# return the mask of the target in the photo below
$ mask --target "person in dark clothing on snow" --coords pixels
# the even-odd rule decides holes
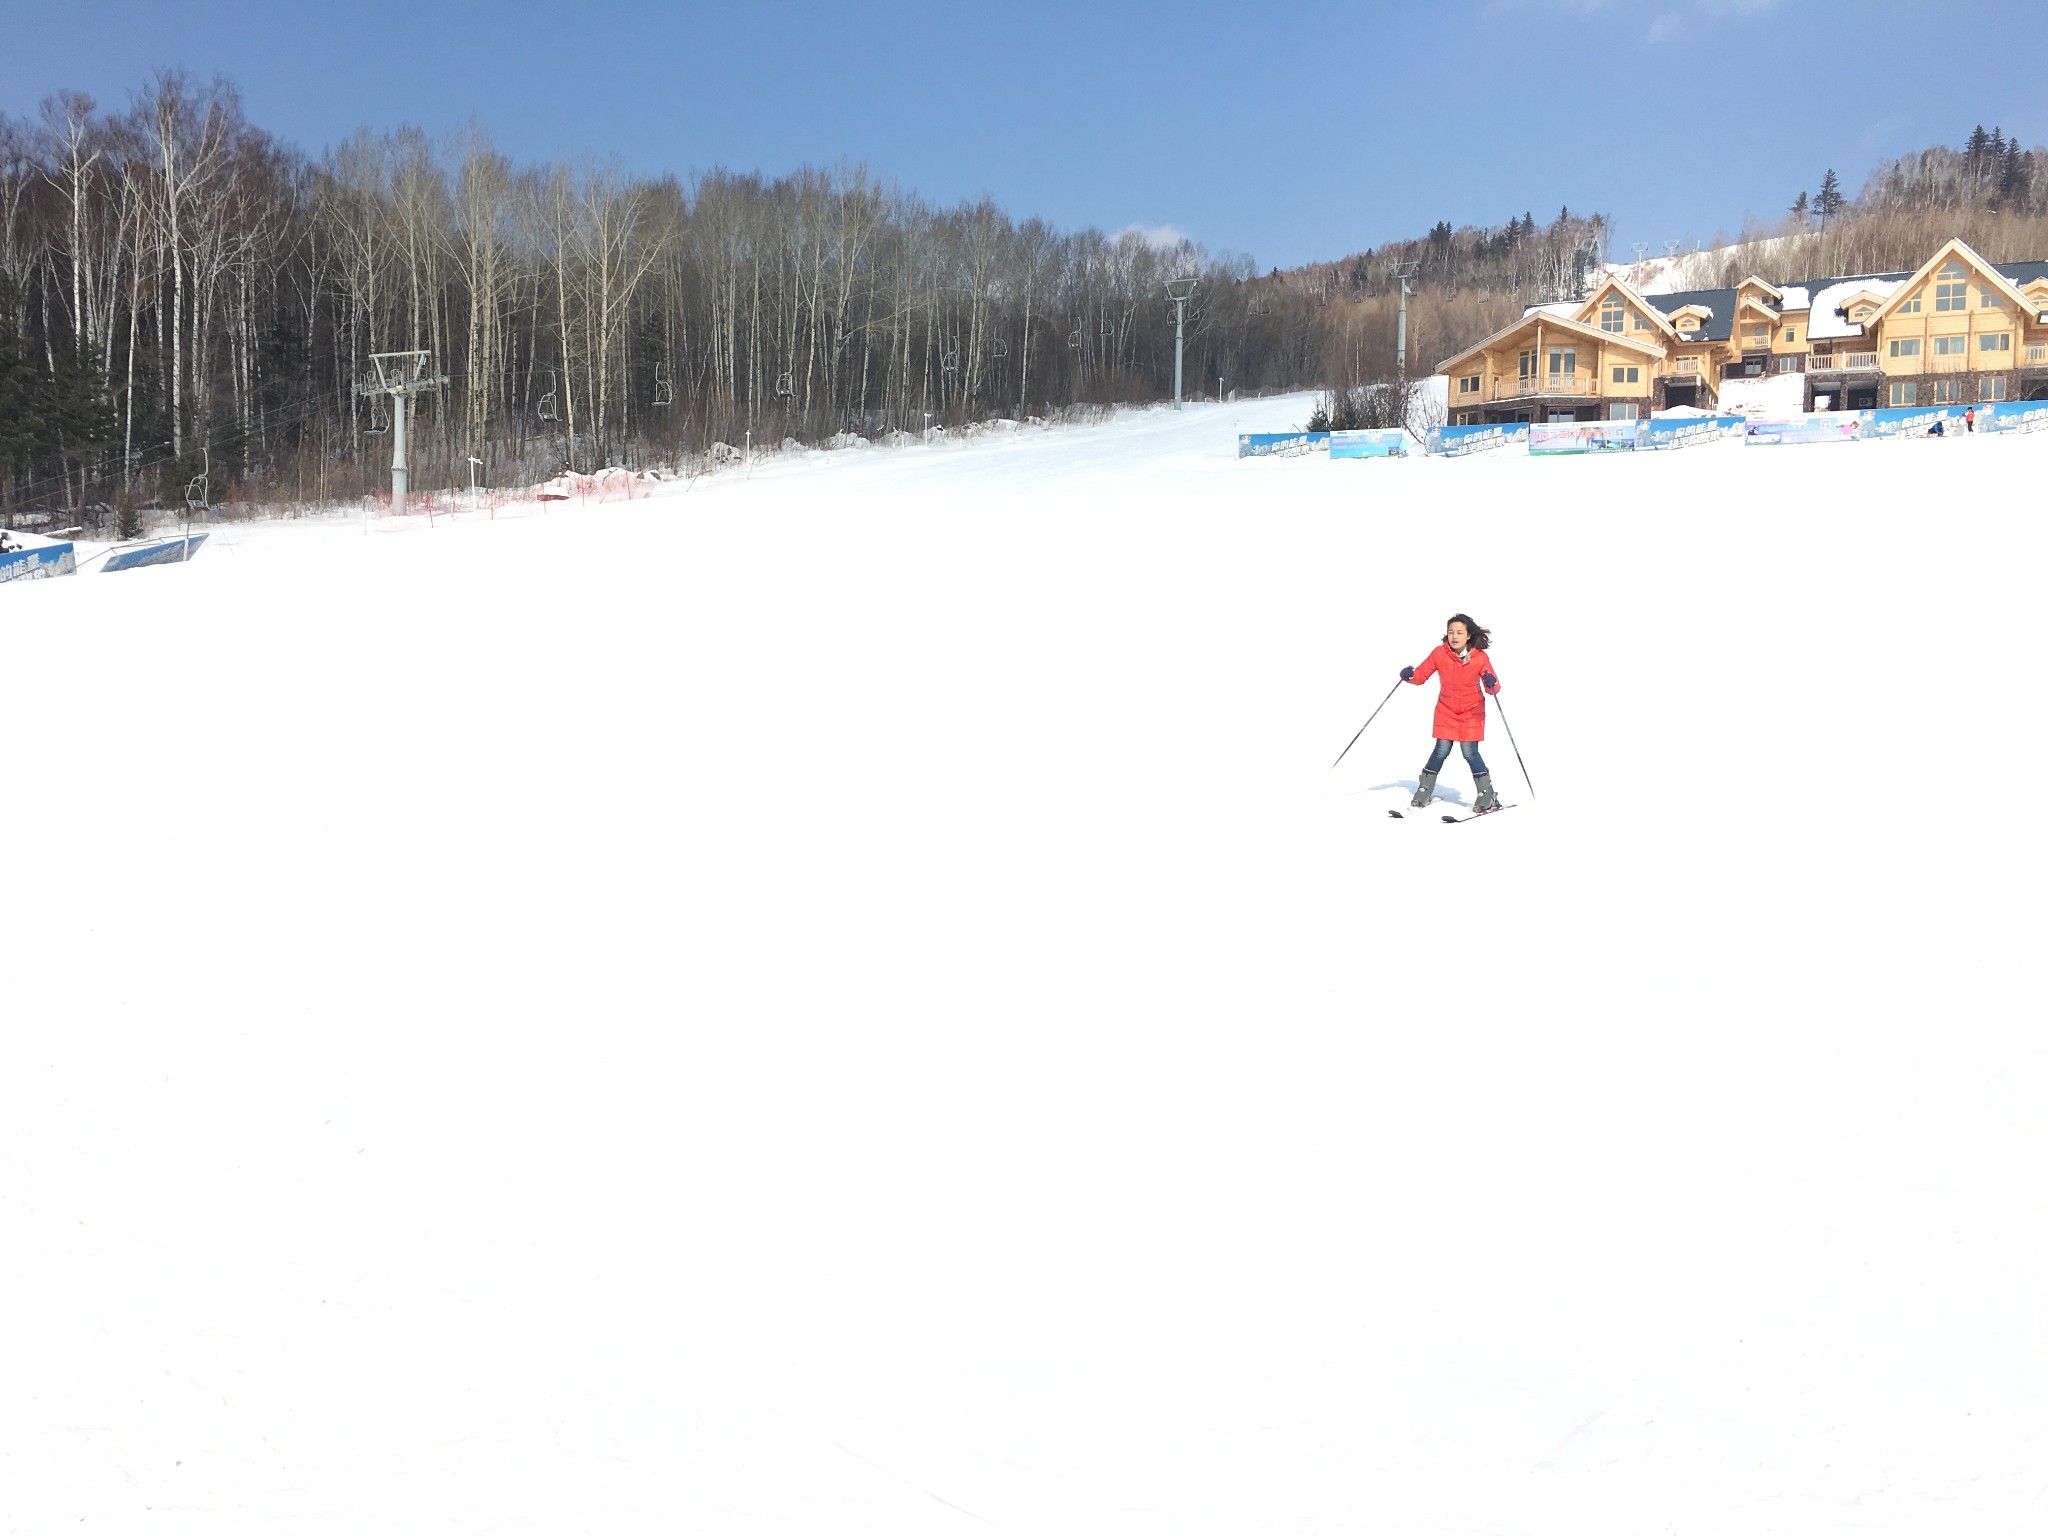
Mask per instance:
[[[1494,810],[1500,805],[1479,749],[1485,730],[1485,703],[1481,692],[1497,694],[1500,686],[1485,649],[1491,637],[1467,615],[1459,612],[1448,621],[1442,643],[1419,665],[1402,668],[1401,680],[1419,685],[1436,675],[1440,689],[1433,725],[1435,743],[1410,806],[1425,808],[1434,797],[1436,778],[1456,742],[1473,774],[1478,795],[1473,808],[1476,813]]]

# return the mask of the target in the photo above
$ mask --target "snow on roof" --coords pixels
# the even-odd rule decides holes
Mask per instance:
[[[1895,274],[1889,277],[1861,276],[1840,279],[1812,293],[1807,336],[1810,341],[1817,341],[1862,336],[1863,325],[1848,320],[1838,312],[1848,299],[1859,292],[1868,292],[1880,298],[1888,297],[1899,288],[1910,274]]]
[[[1533,305],[1525,308],[1523,318],[1539,313],[1546,313],[1573,320],[1583,305],[1583,301],[1560,301]]]
[[[1806,310],[1810,308],[1810,296],[1807,286],[1789,286],[1782,290],[1781,311],[1789,312],[1799,310]]]

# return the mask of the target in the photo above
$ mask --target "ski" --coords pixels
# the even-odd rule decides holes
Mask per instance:
[[[1502,804],[1482,812],[1477,812],[1466,817],[1442,816],[1441,820],[1448,824],[1459,824],[1479,819],[1514,807],[1514,804]]]

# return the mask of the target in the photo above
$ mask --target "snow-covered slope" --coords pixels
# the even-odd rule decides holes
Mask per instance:
[[[1723,270],[1729,257],[1737,257],[1745,274],[1760,267],[1795,238],[1781,236],[1727,246],[1666,255],[1647,255],[1640,261],[1609,261],[1605,270],[1621,278],[1641,294],[1656,295],[1723,286]]]
[[[635,502],[365,535],[353,523],[225,530],[192,565],[0,591],[0,642],[22,695],[9,743],[8,977],[0,1053],[0,1231],[10,1336],[0,1403],[0,1530],[169,1532],[1245,1532],[2045,1531],[2047,1066],[2031,974],[2042,836],[2028,810],[2043,731],[2023,682],[2048,442],[1951,440],[1550,460],[1236,461],[1233,434],[1298,424],[1304,398],[1156,412],[962,445],[792,457]],[[1400,689],[1333,774],[1337,752],[1460,608],[1489,626],[1505,691],[1484,747],[1513,811],[1464,828],[1390,817],[1428,751],[1432,690]]]

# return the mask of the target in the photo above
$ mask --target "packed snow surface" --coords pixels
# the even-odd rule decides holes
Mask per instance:
[[[229,526],[189,565],[0,590],[0,642],[16,685],[7,802],[8,977],[0,1060],[0,1232],[8,1331],[0,1409],[0,1532],[359,1533],[1403,1533],[2048,1532],[2048,1065],[2038,988],[2041,718],[2028,673],[2048,438],[1970,439],[1548,459],[1235,460],[1235,433],[1299,425],[1302,396],[862,453],[792,454],[623,501],[462,519]],[[1434,689],[1398,686],[1460,609],[1490,628],[1504,690],[1483,748],[1511,812],[1449,828],[1472,784],[1453,756],[1438,809],[1397,819],[1428,749]]]

